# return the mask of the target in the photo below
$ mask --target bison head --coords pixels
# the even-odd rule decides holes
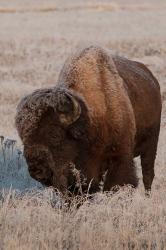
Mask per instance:
[[[75,179],[71,166],[76,163],[77,167],[81,161],[80,158],[84,158],[84,153],[87,154],[88,150],[88,137],[87,133],[89,121],[87,109],[83,100],[75,94],[68,90],[63,88],[51,88],[49,89],[44,89],[38,90],[22,99],[17,109],[16,122],[16,127],[24,145],[24,154],[27,162],[30,175],[35,179],[47,186],[52,186],[59,189],[62,192],[74,185]]]

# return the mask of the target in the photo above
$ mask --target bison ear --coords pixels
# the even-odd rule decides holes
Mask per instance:
[[[61,95],[58,101],[57,106],[57,110],[59,114],[59,119],[62,125],[64,126],[68,126],[75,122],[80,116],[81,112],[81,108],[79,103],[73,96],[68,93],[63,93],[65,94]]]

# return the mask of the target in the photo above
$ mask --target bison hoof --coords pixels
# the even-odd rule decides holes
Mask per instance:
[[[145,189],[145,197],[150,198],[151,196],[151,189],[147,189],[146,191]]]

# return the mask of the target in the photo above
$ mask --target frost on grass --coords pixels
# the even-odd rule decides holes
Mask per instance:
[[[99,249],[152,249],[165,249],[166,243],[166,209],[165,211],[166,202],[156,197],[153,199],[146,199],[137,189],[133,194],[133,190],[129,186],[120,190],[114,195],[110,192],[104,194],[100,193],[96,195],[95,199],[85,201],[81,207],[77,208],[74,199],[71,207],[66,207],[65,204],[61,206],[55,206],[52,202],[53,192],[49,190],[35,192],[30,192],[21,197],[17,193],[13,191],[1,194],[0,211],[0,216],[1,228],[0,235],[4,249],[80,249],[84,250]]]
[[[17,144],[15,140],[5,138],[2,136],[0,136],[0,189],[16,189],[22,191],[31,188],[42,188],[42,186],[37,182],[31,178],[28,171],[26,162],[22,154],[21,150],[17,148]]]

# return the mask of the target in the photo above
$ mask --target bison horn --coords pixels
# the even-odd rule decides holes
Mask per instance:
[[[59,101],[58,100],[58,105],[57,109],[59,113],[59,119],[62,125],[63,124],[64,126],[68,126],[73,123],[79,118],[81,113],[81,109],[80,105],[76,99],[71,95],[68,93],[66,93],[62,96],[61,97]]]

